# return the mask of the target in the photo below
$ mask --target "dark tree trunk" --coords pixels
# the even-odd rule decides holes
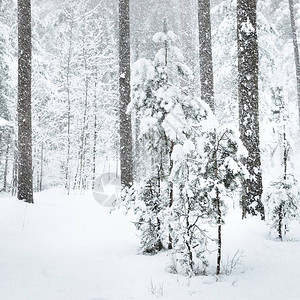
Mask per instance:
[[[33,203],[33,193],[32,170],[32,142],[31,107],[31,4],[30,0],[18,0],[18,109],[17,107],[18,113],[18,200],[24,200],[29,203]]]
[[[297,32],[295,19],[294,8],[294,2],[293,0],[289,0],[289,5],[291,22],[291,26],[293,41],[295,61],[296,72],[297,88],[298,109],[299,122],[300,124],[300,61],[298,43],[297,36]]]
[[[131,116],[126,113],[127,107],[130,101],[130,29],[129,6],[129,0],[119,0],[119,95],[120,99],[119,102],[120,142],[120,151],[121,173],[121,181],[122,187],[130,187],[133,182],[133,166],[132,141]]]
[[[171,208],[173,204],[174,200],[174,185],[172,181],[170,179],[169,184],[169,208]],[[169,174],[170,176],[173,168],[173,166],[174,164],[172,159],[172,155],[174,147],[174,142],[172,141],[170,146],[169,157]],[[170,224],[169,227],[169,235],[168,248],[170,251],[173,247],[173,243],[171,234],[172,228]]]
[[[218,241],[217,261],[217,267],[216,274],[219,275],[221,270],[221,262],[222,244],[222,214],[221,209],[219,192],[218,187],[216,191],[217,197],[216,196],[217,206],[217,215],[218,233]]]
[[[251,176],[250,179],[244,180],[243,185],[243,191],[242,202],[245,205],[244,210],[248,213],[255,215],[259,213],[264,220],[264,209],[261,201],[262,189],[261,160],[259,142],[259,108],[258,85],[258,50],[257,33],[256,0],[237,0],[237,28],[238,50],[238,74],[239,116],[239,124],[241,139],[248,151],[248,157],[245,161],[246,166]],[[253,208],[253,203],[256,206]]]
[[[198,12],[199,34],[199,43],[200,65],[200,72],[201,94],[201,99],[209,105],[213,112],[215,111],[214,102],[213,72],[212,54],[211,37],[211,31],[210,8],[210,0],[198,0]]]
[[[282,202],[279,206],[278,211],[279,218],[278,225],[278,235],[280,240],[282,241],[283,239],[282,229],[283,215],[283,204]]]

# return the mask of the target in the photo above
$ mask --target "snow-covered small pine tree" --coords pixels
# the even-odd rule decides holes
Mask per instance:
[[[181,82],[187,78],[190,73],[189,68],[184,64],[182,52],[176,47],[172,45],[175,35],[171,32],[164,31],[155,35],[154,40],[163,44],[153,61],[142,59],[136,62],[133,71],[133,82],[132,100],[129,109],[139,116],[141,121],[140,136],[146,147],[145,157],[150,156],[149,171],[144,182],[136,184],[127,195],[126,205],[134,210],[138,217],[136,224],[141,233],[142,249],[146,252],[156,252],[162,247],[172,248],[172,271],[190,276],[205,273],[207,262],[205,256],[208,235],[203,224],[219,224],[219,252],[218,261],[220,265],[221,251],[221,225],[226,191],[236,189],[239,176],[247,173],[240,161],[244,149],[239,141],[237,132],[229,126],[218,127],[215,118],[208,105],[199,99],[193,97],[187,93]]]
[[[202,224],[209,222],[213,215],[214,211],[212,203],[205,193],[206,180],[202,177],[203,169],[203,136],[201,136],[201,128],[197,127],[198,130],[193,130],[195,134],[191,136],[180,144],[175,145],[172,155],[174,166],[172,170],[171,179],[175,188],[174,195],[174,202],[168,213],[168,223],[170,223],[172,228],[172,238],[174,245],[172,252],[172,271],[180,274],[191,276],[204,274],[208,265],[206,258],[206,250],[208,234]]]
[[[240,140],[238,131],[234,126],[228,125],[223,125],[216,128],[213,134],[209,134],[206,140],[205,149],[206,155],[204,165],[205,170],[202,175],[205,178],[206,182],[203,192],[212,204],[214,213],[211,217],[212,222],[218,227],[217,240],[217,270],[216,275],[220,274],[221,263],[222,233],[222,224],[224,224],[224,217],[227,209],[226,200],[233,196],[232,192],[234,192],[240,185],[241,179],[247,178],[248,174],[246,167],[242,163],[243,158],[247,157],[247,151]]]
[[[278,144],[281,150],[282,164],[282,170],[281,174],[277,179],[272,181],[263,195],[263,200],[266,207],[266,213],[268,221],[271,225],[271,229],[275,229],[280,240],[282,240],[288,230],[289,222],[298,216],[298,212],[300,200],[300,190],[298,182],[294,175],[288,172],[289,168],[292,172],[292,166],[290,162],[291,149],[290,138],[288,127],[289,113],[287,108],[286,108],[282,94],[282,88],[277,88],[273,90],[273,96],[274,100],[278,106],[277,115],[278,115],[277,120]]]
[[[178,139],[178,137],[183,135],[181,123],[181,115],[185,113],[181,105],[186,101],[185,88],[181,87],[181,82],[188,79],[192,72],[184,63],[183,53],[174,45],[177,39],[176,35],[171,31],[168,32],[165,25],[164,31],[155,34],[152,40],[162,46],[156,54],[153,61],[145,59],[140,59],[134,64],[132,72],[132,100],[127,110],[135,113],[140,119],[140,138],[145,146],[145,158],[149,158],[149,170],[145,177],[144,183],[139,183],[139,185],[134,185],[131,199],[135,202],[128,206],[135,206],[135,212],[140,211],[144,217],[142,218],[143,224],[141,224],[141,220],[138,216],[137,226],[142,232],[142,249],[147,252],[155,252],[163,246],[170,249],[173,245],[171,235],[171,225],[164,226],[165,220],[165,211],[172,206],[174,197],[174,191],[173,182],[169,179],[173,164],[171,157],[174,146]],[[146,192],[151,184],[151,190],[155,191],[155,195],[150,197]],[[153,245],[153,250],[149,249],[149,245]],[[196,117],[201,119],[201,114]],[[188,108],[192,111],[192,107]],[[140,204],[144,201],[144,205]]]
[[[278,178],[278,181],[272,181],[267,190],[264,194],[264,200],[267,210],[267,217],[272,229],[276,230],[279,239],[282,240],[289,228],[290,221],[298,216],[300,192],[297,180],[292,174],[289,174],[284,177]]]

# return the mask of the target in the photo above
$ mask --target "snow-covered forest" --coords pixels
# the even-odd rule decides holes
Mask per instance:
[[[79,299],[136,300],[157,298],[177,300],[194,299],[300,299],[300,153],[300,0],[56,0],[0,0],[0,299]]]

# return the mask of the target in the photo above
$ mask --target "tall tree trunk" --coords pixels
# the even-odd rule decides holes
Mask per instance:
[[[300,123],[300,63],[299,50],[297,36],[297,32],[295,19],[294,6],[294,2],[293,0],[289,0],[290,17],[291,21],[291,27],[293,40],[294,54],[295,57],[294,58],[296,70],[297,90],[298,107],[299,125]]]
[[[71,140],[70,136],[71,124],[71,108],[70,87],[70,69],[71,59],[73,40],[73,31],[74,19],[74,15],[72,15],[72,17],[70,25],[70,38],[68,55],[67,62],[67,74],[66,81],[67,87],[67,155],[66,160],[65,181],[65,190],[66,188],[68,195],[70,192],[70,158]]]
[[[86,160],[86,148],[87,142],[88,120],[88,97],[89,83],[88,72],[87,57],[86,48],[85,33],[85,29],[84,27],[83,44],[83,54],[85,77],[85,85],[84,104],[83,121],[82,123],[81,138],[80,154],[79,159],[79,174],[78,186],[80,190],[85,189],[85,180],[86,176],[85,172]]]
[[[94,79],[95,77],[94,90],[93,109],[94,116],[93,128],[93,145],[92,164],[92,188],[93,190],[95,185],[96,169],[96,164],[97,144],[97,89],[98,73],[97,66],[94,66],[95,70]]]
[[[255,215],[259,213],[264,220],[264,208],[261,201],[262,189],[261,159],[260,155],[259,138],[259,106],[258,83],[258,61],[257,20],[256,10],[257,0],[237,0],[237,29],[238,51],[238,85],[239,107],[239,127],[242,140],[248,151],[248,157],[244,162],[250,174],[250,178],[243,181],[243,190],[242,201],[245,206],[244,210],[248,213]]]
[[[18,0],[18,108],[17,106],[18,114],[18,199],[23,200],[29,203],[33,203],[33,190],[32,167],[32,132],[31,109],[31,0]]]
[[[129,0],[119,0],[119,98],[120,96],[119,105],[119,115],[120,129],[119,133],[120,137],[120,151],[121,173],[121,181],[122,187],[130,187],[133,182],[133,166],[132,141],[131,116],[126,113],[127,107],[130,101],[130,28],[129,5]]]
[[[213,74],[212,52],[211,39],[211,31],[210,8],[210,0],[198,0],[198,13],[199,35],[199,43],[200,65],[200,72],[201,94],[201,99],[209,105],[213,112],[215,111],[214,97]]]

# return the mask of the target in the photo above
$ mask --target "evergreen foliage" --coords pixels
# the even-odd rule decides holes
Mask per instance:
[[[294,219],[299,217],[300,189],[299,184],[294,174],[291,162],[292,149],[291,138],[291,131],[288,125],[289,121],[289,114],[286,105],[282,87],[273,88],[273,99],[278,110],[273,111],[274,117],[274,130],[276,133],[276,144],[275,144],[281,164],[280,168],[281,170],[280,174],[276,179],[272,180],[263,195],[263,200],[266,207],[267,217],[270,224],[271,228],[276,230],[279,239],[282,241],[289,228],[289,223]]]
[[[129,107],[129,112],[135,112],[141,119],[140,137],[145,145],[146,155],[150,155],[149,171],[143,183],[136,183],[128,193],[125,201],[127,209],[133,209],[137,217],[136,225],[141,233],[141,246],[143,251],[149,253],[155,253],[163,248],[171,249],[173,263],[171,271],[191,276],[205,273],[208,265],[205,255],[208,237],[206,230],[206,224],[221,225],[225,211],[225,194],[237,188],[239,179],[247,173],[241,162],[241,157],[247,153],[240,142],[236,130],[231,126],[218,126],[214,116],[208,104],[188,94],[186,85],[181,85],[182,81],[191,76],[190,69],[185,65],[181,51],[172,44],[176,41],[173,32],[165,30],[154,35],[154,40],[164,45],[156,54],[154,60],[141,59],[134,63],[132,85],[132,101]]]

